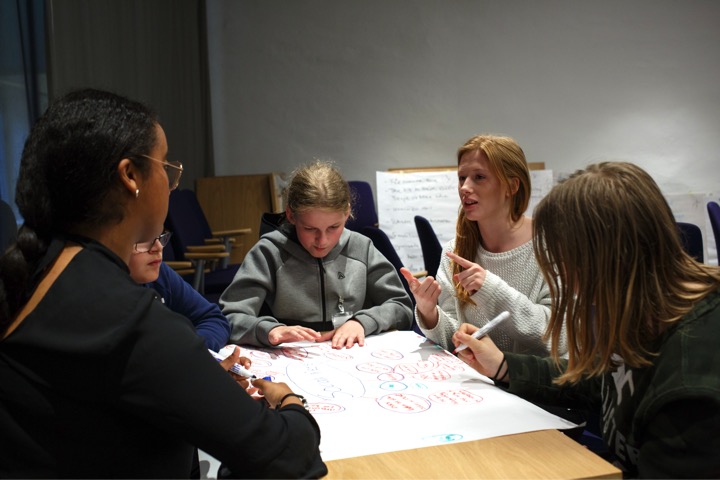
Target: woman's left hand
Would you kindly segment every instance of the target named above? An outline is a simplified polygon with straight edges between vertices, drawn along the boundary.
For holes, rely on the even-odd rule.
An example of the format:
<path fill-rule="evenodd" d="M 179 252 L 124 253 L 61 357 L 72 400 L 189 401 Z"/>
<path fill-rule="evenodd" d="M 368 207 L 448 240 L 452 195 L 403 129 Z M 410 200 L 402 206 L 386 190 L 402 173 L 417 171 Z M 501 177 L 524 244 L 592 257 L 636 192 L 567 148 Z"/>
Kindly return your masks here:
<path fill-rule="evenodd" d="M 472 297 L 482 286 L 486 277 L 486 270 L 479 265 L 461 257 L 452 252 L 447 252 L 447 256 L 457 264 L 461 266 L 464 270 L 453 276 L 453 281 L 460 284 Z"/>
<path fill-rule="evenodd" d="M 332 339 L 332 348 L 337 349 L 342 349 L 343 347 L 350 348 L 356 343 L 360 346 L 364 346 L 364 338 L 365 340 L 364 328 L 360 322 L 351 318 L 341 326 L 334 330 L 323 333 L 321 337 L 318 341 L 324 341 Z"/>

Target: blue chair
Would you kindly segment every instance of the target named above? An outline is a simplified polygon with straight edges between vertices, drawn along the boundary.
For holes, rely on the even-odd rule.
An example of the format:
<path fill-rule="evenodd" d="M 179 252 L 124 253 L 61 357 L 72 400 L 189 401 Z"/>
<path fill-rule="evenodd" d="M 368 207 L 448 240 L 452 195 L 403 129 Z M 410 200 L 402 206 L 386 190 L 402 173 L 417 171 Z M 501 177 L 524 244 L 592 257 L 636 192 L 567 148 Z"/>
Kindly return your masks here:
<path fill-rule="evenodd" d="M 178 189 L 171 192 L 165 225 L 168 230 L 173 232 L 172 240 L 176 254 L 181 260 L 187 252 L 211 252 L 224 251 L 230 253 L 235 238 L 250 233 L 251 228 L 240 228 L 231 230 L 217 231 L 212 231 L 194 191 L 187 189 Z M 220 261 L 220 266 L 225 269 L 228 265 L 228 257 Z"/>
<path fill-rule="evenodd" d="M 371 226 L 366 226 L 361 229 L 360 233 L 370 238 L 376 249 L 380 251 L 395 268 L 398 275 L 403 285 L 411 300 L 414 308 L 415 304 L 415 299 L 405 278 L 399 271 L 404 266 L 400 258 L 386 233 L 377 227 Z M 422 334 L 417 324 L 413 314 L 413 324 L 412 329 L 417 333 Z M 425 272 L 414 273 L 415 276 L 424 276 Z"/>
<path fill-rule="evenodd" d="M 378 216 L 375 204 L 372 188 L 368 182 L 360 181 L 348 181 L 352 200 L 352 209 L 354 217 L 348 220 L 345 227 L 351 230 L 360 232 L 362 228 L 367 226 L 378 227 Z"/>
<path fill-rule="evenodd" d="M 220 296 L 232 281 L 239 265 L 232 265 L 227 268 L 211 268 L 212 264 L 218 260 L 218 255 L 229 255 L 224 252 L 194 253 L 185 253 L 186 260 L 181 261 L 171 240 L 163 250 L 163 262 L 172 268 L 188 283 L 211 303 L 218 303 Z"/>
<path fill-rule="evenodd" d="M 680 238 L 684 248 L 687 253 L 699 262 L 704 262 L 704 250 L 701 230 L 698 226 L 690 223 L 681 222 L 677 222 L 678 229 L 680 234 Z"/>
<path fill-rule="evenodd" d="M 186 278 L 194 288 L 208 299 L 218 297 L 232 281 L 240 265 L 228 265 L 227 259 L 230 255 L 230 249 L 235 236 L 248 234 L 251 229 L 245 228 L 220 232 L 213 232 L 193 191 L 185 189 L 171 192 L 165 227 L 168 231 L 172 231 L 173 235 L 164 253 L 166 260 L 171 256 L 177 261 L 191 261 L 196 270 L 191 279 Z"/>
<path fill-rule="evenodd" d="M 259 237 L 261 237 L 265 234 L 278 229 L 282 222 L 286 219 L 285 212 L 278 213 L 272 212 L 266 212 L 261 216 L 261 220 L 259 230 Z"/>
<path fill-rule="evenodd" d="M 414 217 L 415 224 L 419 239 L 422 253 L 424 261 L 424 265 L 427 275 L 435 277 L 439 268 L 442 252 L 442 247 L 434 230 L 431 224 L 427 218 L 418 215 Z"/>
<path fill-rule="evenodd" d="M 715 239 L 716 250 L 718 259 L 718 263 L 720 264 L 720 205 L 716 202 L 712 201 L 707 203 L 707 208 L 714 237 Z"/>

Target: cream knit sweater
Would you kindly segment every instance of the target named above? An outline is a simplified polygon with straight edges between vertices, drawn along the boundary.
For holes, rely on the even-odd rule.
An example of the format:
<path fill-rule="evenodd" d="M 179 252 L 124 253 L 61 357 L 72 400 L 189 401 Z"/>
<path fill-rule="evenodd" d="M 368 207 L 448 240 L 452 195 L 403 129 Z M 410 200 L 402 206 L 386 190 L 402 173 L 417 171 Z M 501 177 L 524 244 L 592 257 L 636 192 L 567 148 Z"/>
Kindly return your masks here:
<path fill-rule="evenodd" d="M 432 329 L 427 329 L 416 310 L 418 324 L 425 336 L 451 352 L 454 347 L 450 338 L 463 322 L 482 326 L 504 310 L 510 311 L 511 316 L 488 335 L 502 351 L 548 356 L 550 350 L 550 344 L 541 340 L 548 323 L 550 314 L 550 292 L 534 257 L 532 241 L 504 253 L 491 253 L 480 246 L 473 261 L 486 269 L 486 278 L 483 285 L 472 297 L 476 305 L 461 304 L 456 297 L 452 277 L 451 260 L 444 253 L 454 251 L 455 243 L 454 239 L 445 246 L 436 279 L 440 284 L 442 292 L 438 300 L 439 323 Z M 568 351 L 564 335 L 558 352 L 563 355 Z"/>

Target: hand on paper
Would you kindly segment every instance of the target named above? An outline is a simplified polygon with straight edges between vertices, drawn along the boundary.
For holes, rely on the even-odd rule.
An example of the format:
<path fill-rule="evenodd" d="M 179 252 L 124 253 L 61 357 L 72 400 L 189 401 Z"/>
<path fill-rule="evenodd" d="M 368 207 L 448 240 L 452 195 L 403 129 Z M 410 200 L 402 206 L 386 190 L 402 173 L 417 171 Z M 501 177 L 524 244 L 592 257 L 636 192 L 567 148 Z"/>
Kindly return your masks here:
<path fill-rule="evenodd" d="M 438 321 L 437 302 L 441 292 L 441 288 L 438 282 L 432 276 L 428 276 L 421 280 L 415 278 L 407 268 L 403 267 L 400 271 L 406 280 L 415 299 L 417 309 L 422 318 L 424 325 L 428 328 L 434 328 Z"/>
<path fill-rule="evenodd" d="M 321 334 L 312 329 L 300 326 L 279 326 L 270 330 L 268 337 L 269 343 L 272 345 L 279 345 L 280 343 L 304 341 L 308 341 L 312 342 L 321 341 Z"/>
<path fill-rule="evenodd" d="M 267 403 L 270 408 L 274 409 L 280 400 L 288 393 L 293 393 L 287 384 L 282 382 L 275 382 L 258 378 L 252 380 L 252 385 Z M 293 402 L 294 397 L 290 397 L 284 404 L 295 403 L 301 404 L 299 401 Z"/>
<path fill-rule="evenodd" d="M 453 281 L 462 285 L 462 286 L 470 295 L 474 295 L 482 286 L 486 277 L 486 270 L 479 265 L 463 258 L 451 252 L 447 252 L 447 256 L 457 264 L 463 267 L 463 271 L 453 276 Z"/>
<path fill-rule="evenodd" d="M 356 343 L 360 346 L 364 346 L 365 342 L 365 333 L 364 328 L 360 322 L 354 319 L 350 319 L 336 329 L 328 332 L 323 333 L 321 337 L 318 341 L 332 340 L 331 344 L 333 349 L 351 348 Z"/>
<path fill-rule="evenodd" d="M 247 369 L 249 369 L 252 363 L 249 358 L 240 356 L 241 348 L 234 346 L 232 353 L 219 363 L 223 369 L 225 369 L 235 380 L 239 384 L 251 394 L 255 393 L 256 389 L 251 386 L 249 379 L 229 371 L 232 366 L 236 363 L 241 365 Z"/>
<path fill-rule="evenodd" d="M 457 356 L 468 365 L 483 375 L 492 378 L 497 372 L 503 360 L 504 354 L 487 335 L 477 340 L 471 336 L 479 328 L 471 324 L 465 323 L 452 335 L 452 342 L 456 347 L 464 343 L 469 347 L 458 352 Z M 500 372 L 502 378 L 504 372 Z"/>

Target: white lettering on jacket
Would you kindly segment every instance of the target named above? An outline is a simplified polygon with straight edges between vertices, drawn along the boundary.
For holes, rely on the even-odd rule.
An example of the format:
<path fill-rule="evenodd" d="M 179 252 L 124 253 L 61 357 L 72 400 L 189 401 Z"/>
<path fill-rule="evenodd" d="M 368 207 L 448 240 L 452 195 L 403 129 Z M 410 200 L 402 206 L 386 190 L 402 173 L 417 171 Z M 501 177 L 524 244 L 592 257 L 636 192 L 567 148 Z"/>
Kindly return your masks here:
<path fill-rule="evenodd" d="M 611 374 L 613 381 L 617 398 L 615 404 L 613 404 L 610 390 L 611 386 L 604 384 L 603 387 L 607 393 L 603 401 L 603 429 L 609 446 L 612 446 L 617 457 L 624 464 L 628 463 L 633 464 L 637 464 L 638 450 L 633 446 L 627 444 L 627 440 L 625 434 L 618 431 L 614 416 L 616 408 L 623 402 L 623 389 L 627 386 L 628 391 L 625 392 L 625 400 L 627 401 L 634 396 L 634 388 L 633 373 L 632 369 L 627 369 L 619 356 L 614 356 L 619 365 L 616 371 Z"/>
<path fill-rule="evenodd" d="M 613 378 L 616 388 L 617 396 L 617 405 L 620 405 L 622 402 L 622 389 L 625 384 L 629 384 L 630 394 L 631 398 L 634 394 L 634 385 L 632 377 L 632 369 L 626 372 L 624 363 L 622 363 L 615 372 L 611 374 Z"/>

